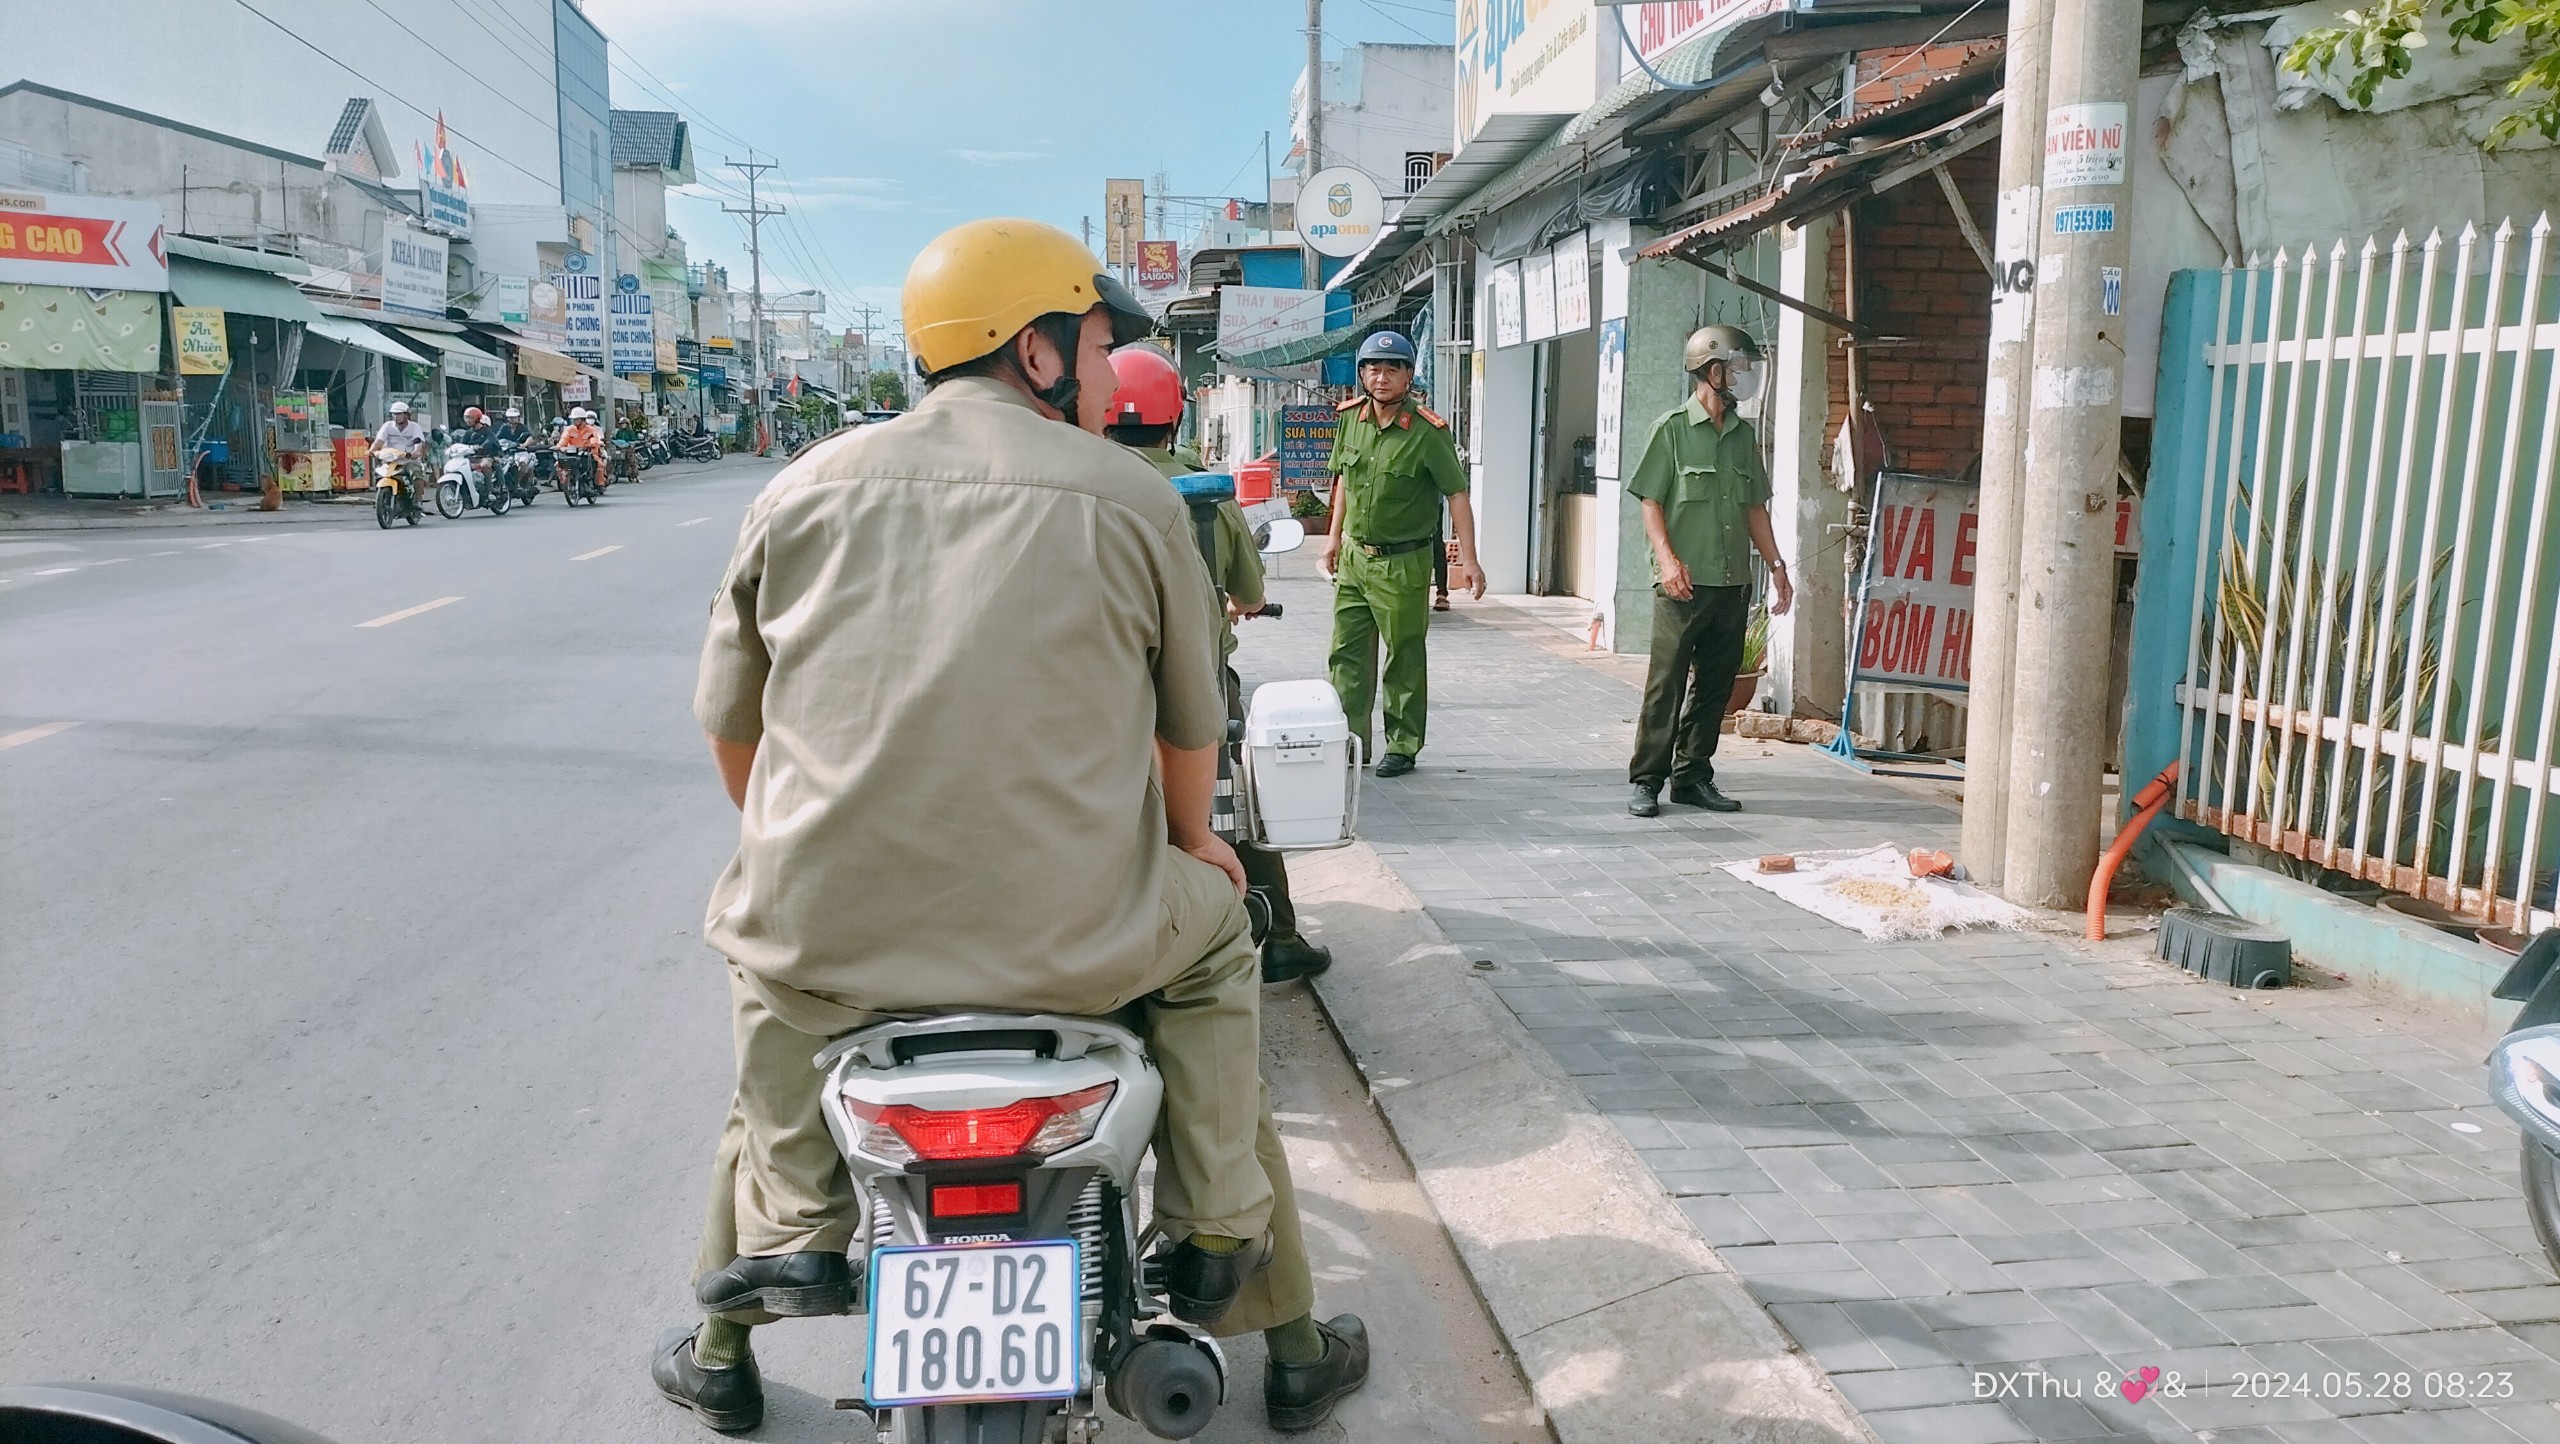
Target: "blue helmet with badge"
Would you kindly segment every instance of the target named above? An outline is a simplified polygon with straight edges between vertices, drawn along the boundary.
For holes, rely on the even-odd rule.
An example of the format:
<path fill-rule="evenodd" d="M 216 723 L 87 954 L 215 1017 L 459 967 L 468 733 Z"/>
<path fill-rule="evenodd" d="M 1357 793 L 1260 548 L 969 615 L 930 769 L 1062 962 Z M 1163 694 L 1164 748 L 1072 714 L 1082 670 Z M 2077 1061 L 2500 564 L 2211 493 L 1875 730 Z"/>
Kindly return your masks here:
<path fill-rule="evenodd" d="M 1412 368 L 1416 365 L 1416 347 L 1406 335 L 1389 330 L 1382 330 L 1369 335 L 1359 347 L 1355 362 L 1361 366 L 1373 362 L 1386 362 Z"/>

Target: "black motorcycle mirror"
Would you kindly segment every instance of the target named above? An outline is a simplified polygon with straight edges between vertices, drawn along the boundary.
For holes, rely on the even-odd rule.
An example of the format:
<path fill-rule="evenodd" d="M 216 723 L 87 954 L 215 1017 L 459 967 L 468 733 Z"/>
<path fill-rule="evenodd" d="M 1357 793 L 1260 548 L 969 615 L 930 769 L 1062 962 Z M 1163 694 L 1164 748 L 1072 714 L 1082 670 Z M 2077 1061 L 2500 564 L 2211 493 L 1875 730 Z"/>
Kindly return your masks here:
<path fill-rule="evenodd" d="M 1260 523 L 1255 530 L 1256 549 L 1263 555 L 1270 556 L 1283 554 L 1299 549 L 1305 542 L 1306 532 L 1302 523 L 1293 518 L 1278 518 Z"/>
<path fill-rule="evenodd" d="M 40 1384 L 0 1388 L 0 1438 L 19 1444 L 331 1444 L 327 1439 L 303 1428 L 241 1406 L 150 1389 L 89 1384 Z"/>

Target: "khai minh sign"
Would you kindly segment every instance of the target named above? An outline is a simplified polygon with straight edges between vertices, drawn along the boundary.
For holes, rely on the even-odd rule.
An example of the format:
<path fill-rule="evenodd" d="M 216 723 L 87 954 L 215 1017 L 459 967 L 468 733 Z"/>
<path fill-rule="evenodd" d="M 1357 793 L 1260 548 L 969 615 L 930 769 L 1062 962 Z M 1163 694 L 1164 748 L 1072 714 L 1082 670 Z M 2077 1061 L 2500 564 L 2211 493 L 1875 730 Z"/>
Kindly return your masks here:
<path fill-rule="evenodd" d="M 55 285 L 102 290 L 164 291 L 168 290 L 162 207 L 157 204 L 0 188 L 0 283 Z"/>
<path fill-rule="evenodd" d="M 396 224 L 386 227 L 382 273 L 382 303 L 383 309 L 442 319 L 446 310 L 448 244 L 445 238 Z"/>

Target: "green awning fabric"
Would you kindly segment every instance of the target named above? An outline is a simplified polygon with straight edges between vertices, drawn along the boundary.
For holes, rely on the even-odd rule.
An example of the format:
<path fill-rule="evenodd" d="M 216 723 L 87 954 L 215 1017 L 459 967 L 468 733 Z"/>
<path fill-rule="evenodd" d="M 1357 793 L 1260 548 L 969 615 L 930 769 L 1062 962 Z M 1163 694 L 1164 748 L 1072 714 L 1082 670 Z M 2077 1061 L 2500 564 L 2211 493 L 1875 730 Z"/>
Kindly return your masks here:
<path fill-rule="evenodd" d="M 319 319 L 307 324 L 311 334 L 412 364 L 432 365 L 432 353 L 424 354 L 403 346 L 383 335 L 379 330 L 359 322 L 323 314 Z"/>
<path fill-rule="evenodd" d="M 162 344 L 161 297 L 157 291 L 92 291 L 33 283 L 0 283 L 0 368 L 156 373 L 160 368 Z"/>
<path fill-rule="evenodd" d="M 432 348 L 432 353 L 439 353 L 448 378 L 486 385 L 505 385 L 506 364 L 499 358 L 454 335 L 396 325 L 395 330 L 404 338 L 422 348 Z"/>
<path fill-rule="evenodd" d="M 182 305 L 217 308 L 226 312 L 308 324 L 322 320 L 322 313 L 293 285 L 268 272 L 209 263 L 174 254 L 169 257 L 170 289 Z"/>
<path fill-rule="evenodd" d="M 1389 294 L 1355 306 L 1350 325 L 1247 352 L 1219 355 L 1229 364 L 1245 370 L 1265 370 L 1300 365 L 1355 349 L 1375 320 L 1396 310 L 1401 297 Z"/>

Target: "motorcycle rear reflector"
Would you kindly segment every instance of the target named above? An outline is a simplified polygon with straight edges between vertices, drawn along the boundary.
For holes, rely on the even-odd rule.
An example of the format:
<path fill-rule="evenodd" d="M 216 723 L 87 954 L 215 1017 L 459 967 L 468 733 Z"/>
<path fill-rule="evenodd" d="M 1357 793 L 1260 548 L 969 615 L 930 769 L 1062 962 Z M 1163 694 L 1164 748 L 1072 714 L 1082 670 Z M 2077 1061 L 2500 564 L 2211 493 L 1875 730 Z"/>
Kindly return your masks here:
<path fill-rule="evenodd" d="M 900 1162 L 915 1160 L 954 1161 L 1034 1156 L 1045 1157 L 1087 1141 L 1117 1086 L 1107 1083 L 1063 1096 L 1023 1099 L 998 1108 L 940 1111 L 901 1104 L 879 1104 L 848 1097 L 843 1100 L 849 1112 L 865 1125 L 860 1147 L 867 1153 Z"/>
<path fill-rule="evenodd" d="M 1017 1181 L 990 1183 L 934 1185 L 930 1190 L 930 1215 L 937 1219 L 949 1219 L 1012 1215 L 1021 1212 L 1023 1186 Z"/>

